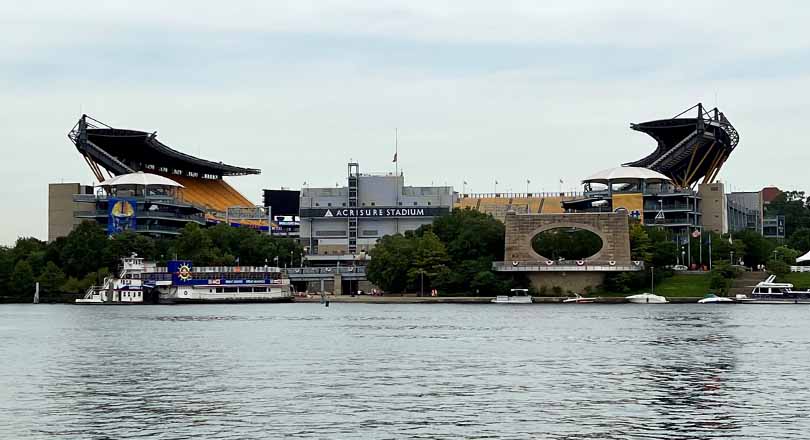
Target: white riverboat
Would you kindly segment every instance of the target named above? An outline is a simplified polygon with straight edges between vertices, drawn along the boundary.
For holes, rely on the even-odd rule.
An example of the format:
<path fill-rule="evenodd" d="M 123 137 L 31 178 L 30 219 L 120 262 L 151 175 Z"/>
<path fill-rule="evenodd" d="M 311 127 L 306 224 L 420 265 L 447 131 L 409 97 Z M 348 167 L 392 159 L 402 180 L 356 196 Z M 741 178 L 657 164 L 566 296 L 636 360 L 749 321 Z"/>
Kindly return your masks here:
<path fill-rule="evenodd" d="M 532 297 L 528 295 L 528 289 L 511 289 L 512 295 L 500 295 L 493 299 L 490 303 L 501 304 L 532 304 Z M 519 292 L 519 295 L 513 295 Z"/>
<path fill-rule="evenodd" d="M 242 303 L 291 301 L 294 295 L 288 279 L 283 277 L 280 269 L 272 267 L 237 266 L 195 267 L 189 261 L 169 261 L 167 266 L 162 267 L 153 262 L 146 262 L 135 254 L 122 260 L 122 266 L 118 275 L 106 277 L 102 285 L 90 287 L 84 297 L 76 300 L 75 304 L 90 305 L 175 304 L 182 303 Z"/>

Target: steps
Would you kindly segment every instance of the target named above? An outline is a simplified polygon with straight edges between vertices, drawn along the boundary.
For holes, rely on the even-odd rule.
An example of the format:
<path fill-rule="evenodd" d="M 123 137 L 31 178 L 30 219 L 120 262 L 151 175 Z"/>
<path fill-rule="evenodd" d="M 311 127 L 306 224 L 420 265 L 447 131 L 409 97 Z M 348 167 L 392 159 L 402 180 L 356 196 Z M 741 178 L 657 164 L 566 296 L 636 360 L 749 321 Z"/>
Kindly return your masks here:
<path fill-rule="evenodd" d="M 739 294 L 743 294 L 747 295 L 751 293 L 753 286 L 760 282 L 765 280 L 770 274 L 767 272 L 744 272 L 733 280 L 728 295 L 730 297 L 734 297 Z"/>

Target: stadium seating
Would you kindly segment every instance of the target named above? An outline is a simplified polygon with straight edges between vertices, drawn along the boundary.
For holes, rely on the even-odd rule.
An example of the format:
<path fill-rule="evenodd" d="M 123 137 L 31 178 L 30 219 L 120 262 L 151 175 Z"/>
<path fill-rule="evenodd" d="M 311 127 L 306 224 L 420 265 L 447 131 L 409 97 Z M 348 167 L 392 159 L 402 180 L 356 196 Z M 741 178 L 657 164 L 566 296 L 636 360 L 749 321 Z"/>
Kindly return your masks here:
<path fill-rule="evenodd" d="M 187 202 L 225 213 L 228 207 L 244 207 L 255 206 L 251 202 L 222 179 L 203 179 L 172 175 L 166 175 L 170 178 L 183 185 L 182 193 L 183 199 Z"/>

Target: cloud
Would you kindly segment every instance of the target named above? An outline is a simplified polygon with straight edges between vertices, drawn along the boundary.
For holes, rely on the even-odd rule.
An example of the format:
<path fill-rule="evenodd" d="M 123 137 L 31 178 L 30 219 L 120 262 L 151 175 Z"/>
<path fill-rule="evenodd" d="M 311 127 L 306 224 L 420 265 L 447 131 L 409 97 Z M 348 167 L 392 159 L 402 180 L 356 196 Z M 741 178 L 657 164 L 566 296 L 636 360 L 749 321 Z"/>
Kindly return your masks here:
<path fill-rule="evenodd" d="M 654 147 L 652 139 L 628 129 L 628 123 L 670 117 L 700 100 L 711 107 L 717 101 L 741 133 L 741 142 L 721 176 L 750 190 L 769 184 L 801 188 L 806 142 L 795 131 L 810 115 L 803 105 L 810 97 L 806 25 L 809 13 L 803 2 L 774 2 L 767 8 L 745 8 L 734 2 L 561 2 L 461 2 L 241 2 L 225 7 L 215 2 L 104 2 L 93 9 L 60 2 L 0 5 L 0 87 L 4 161 L 0 196 L 19 214 L 0 218 L 0 244 L 21 235 L 46 236 L 46 183 L 61 180 L 88 183 L 92 176 L 64 135 L 83 111 L 115 126 L 153 131 L 167 144 L 203 157 L 263 169 L 261 176 L 230 179 L 233 184 L 258 203 L 261 188 L 309 184 L 330 186 L 344 180 L 344 162 L 355 158 L 366 171 L 387 170 L 393 150 L 393 130 L 399 127 L 401 164 L 409 184 L 469 183 L 467 190 L 490 191 L 496 178 L 501 190 L 523 191 L 529 177 L 535 190 L 556 190 L 562 177 L 568 190 L 591 172 L 644 156 Z M 763 150 L 772 166 L 763 170 Z"/>

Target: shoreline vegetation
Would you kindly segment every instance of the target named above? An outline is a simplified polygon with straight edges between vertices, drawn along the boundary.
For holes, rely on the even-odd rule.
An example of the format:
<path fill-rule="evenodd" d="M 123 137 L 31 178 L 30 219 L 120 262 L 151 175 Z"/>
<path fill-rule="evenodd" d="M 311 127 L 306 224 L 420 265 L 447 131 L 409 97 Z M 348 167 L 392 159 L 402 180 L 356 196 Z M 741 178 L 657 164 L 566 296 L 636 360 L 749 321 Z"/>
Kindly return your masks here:
<path fill-rule="evenodd" d="M 746 268 L 764 268 L 800 289 L 810 288 L 810 273 L 790 273 L 790 264 L 800 253 L 790 246 L 810 246 L 810 209 L 806 207 L 803 193 L 789 201 L 781 201 L 783 213 L 800 199 L 804 216 L 785 243 L 777 243 L 749 230 L 723 235 L 710 232 L 700 237 L 690 237 L 691 243 L 676 244 L 666 228 L 642 225 L 632 219 L 630 226 L 631 258 L 645 262 L 646 271 L 608 274 L 603 285 L 574 292 L 563 286 L 533 289 L 524 274 L 501 274 L 492 270 L 492 262 L 503 260 L 505 230 L 503 223 L 487 214 L 468 209 L 457 209 L 416 230 L 381 238 L 371 251 L 367 271 L 368 280 L 393 297 L 404 293 L 437 290 L 441 298 L 486 297 L 509 294 L 513 288 L 526 288 L 532 296 L 540 298 L 567 297 L 575 293 L 595 297 L 619 297 L 649 291 L 652 267 L 656 282 L 655 293 L 672 298 L 698 298 L 708 293 L 727 295 L 734 279 Z M 303 248 L 293 239 L 264 235 L 253 230 L 222 225 L 206 228 L 191 223 L 175 238 L 155 238 L 128 232 L 109 237 L 99 225 L 84 221 L 68 235 L 49 243 L 33 238 L 19 238 L 13 247 L 0 247 L 0 302 L 31 303 L 35 283 L 40 282 L 40 302 L 71 302 L 82 295 L 90 286 L 99 284 L 118 266 L 120 259 L 133 253 L 161 264 L 172 258 L 190 260 L 196 265 L 246 265 L 299 266 L 304 258 Z M 594 246 L 587 234 L 559 234 L 532 239 L 536 249 L 575 249 L 586 253 Z M 683 260 L 690 249 L 692 262 L 709 261 L 709 238 L 711 242 L 712 271 L 675 272 L 671 268 Z"/>

